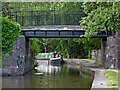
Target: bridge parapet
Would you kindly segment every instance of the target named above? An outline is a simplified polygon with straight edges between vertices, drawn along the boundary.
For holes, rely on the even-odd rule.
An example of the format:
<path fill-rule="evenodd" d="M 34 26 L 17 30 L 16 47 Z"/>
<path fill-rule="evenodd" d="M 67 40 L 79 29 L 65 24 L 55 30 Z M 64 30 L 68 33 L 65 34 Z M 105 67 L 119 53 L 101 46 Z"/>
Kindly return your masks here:
<path fill-rule="evenodd" d="M 85 17 L 87 15 L 82 11 L 84 10 L 40 10 L 38 11 L 25 11 L 15 12 L 11 12 L 10 16 L 10 20 L 11 19 L 14 21 L 19 22 L 21 26 L 34 26 L 49 25 L 77 25 L 81 24 L 79 22 L 81 19 L 81 17 Z"/>

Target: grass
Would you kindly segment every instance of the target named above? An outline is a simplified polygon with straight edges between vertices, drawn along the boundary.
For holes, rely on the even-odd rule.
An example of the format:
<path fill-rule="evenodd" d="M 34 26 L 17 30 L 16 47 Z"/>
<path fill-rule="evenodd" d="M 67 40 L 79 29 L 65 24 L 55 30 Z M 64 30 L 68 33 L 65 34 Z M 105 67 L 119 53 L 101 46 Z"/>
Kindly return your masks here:
<path fill-rule="evenodd" d="M 62 58 L 65 59 L 80 59 L 78 58 Z"/>
<path fill-rule="evenodd" d="M 80 61 L 84 61 L 84 63 L 91 63 L 89 61 L 82 59 L 80 59 Z"/>
<path fill-rule="evenodd" d="M 97 66 L 101 66 L 103 65 L 96 62 L 93 64 L 99 65 Z"/>
<path fill-rule="evenodd" d="M 87 59 L 91 60 L 95 60 L 97 59 L 89 58 Z"/>
<path fill-rule="evenodd" d="M 107 81 L 107 87 L 110 88 L 118 88 L 118 77 L 116 72 L 114 71 L 107 70 L 103 71 L 105 72 L 105 77 Z"/>
<path fill-rule="evenodd" d="M 89 59 L 79 59 L 77 60 L 84 61 L 84 63 L 91 63 L 87 60 Z M 69 58 L 70 59 L 78 59 L 76 58 Z M 68 59 L 68 58 L 64 58 L 64 59 Z"/>

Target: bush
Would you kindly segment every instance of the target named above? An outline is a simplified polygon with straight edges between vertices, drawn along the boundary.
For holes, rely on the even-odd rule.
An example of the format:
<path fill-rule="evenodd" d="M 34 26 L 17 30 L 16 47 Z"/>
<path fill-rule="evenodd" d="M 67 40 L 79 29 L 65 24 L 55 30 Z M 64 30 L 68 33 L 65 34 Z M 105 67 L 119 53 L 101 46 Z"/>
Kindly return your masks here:
<path fill-rule="evenodd" d="M 21 31 L 20 24 L 16 23 L 18 22 L 14 22 L 11 20 L 7 18 L 9 17 L 2 17 L 2 56 L 6 55 L 4 54 L 7 53 L 11 54 L 12 52 L 12 47 L 14 43 L 14 40 L 19 36 Z"/>

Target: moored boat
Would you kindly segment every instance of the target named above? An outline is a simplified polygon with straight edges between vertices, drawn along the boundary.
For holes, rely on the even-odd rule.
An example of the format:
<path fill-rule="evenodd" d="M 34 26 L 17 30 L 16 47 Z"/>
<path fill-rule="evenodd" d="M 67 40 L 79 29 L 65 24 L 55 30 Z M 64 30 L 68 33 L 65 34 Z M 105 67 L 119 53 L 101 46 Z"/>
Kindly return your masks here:
<path fill-rule="evenodd" d="M 62 60 L 62 58 L 60 54 L 55 52 L 53 53 L 54 52 L 50 53 L 37 53 L 37 55 L 35 57 L 36 60 L 48 60 L 50 62 L 54 62 L 58 61 L 61 62 Z"/>

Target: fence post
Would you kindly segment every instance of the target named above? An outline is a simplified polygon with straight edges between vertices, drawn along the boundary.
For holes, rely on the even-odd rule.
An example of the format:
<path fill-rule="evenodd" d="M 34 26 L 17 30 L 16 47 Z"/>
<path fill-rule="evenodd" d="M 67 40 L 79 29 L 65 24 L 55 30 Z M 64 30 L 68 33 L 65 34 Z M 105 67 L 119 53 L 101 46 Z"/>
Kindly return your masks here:
<path fill-rule="evenodd" d="M 16 23 L 17 21 L 17 11 L 16 13 Z"/>
<path fill-rule="evenodd" d="M 10 13 L 10 17 L 9 17 L 11 20 L 11 11 Z"/>
<path fill-rule="evenodd" d="M 23 25 L 23 15 L 22 17 L 22 27 Z"/>
<path fill-rule="evenodd" d="M 54 19 L 53 24 L 54 26 L 56 21 L 55 16 L 55 9 L 54 12 Z"/>

